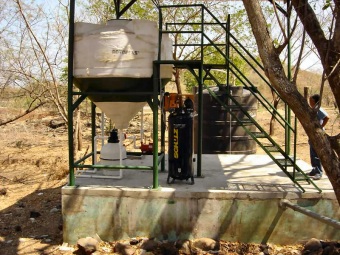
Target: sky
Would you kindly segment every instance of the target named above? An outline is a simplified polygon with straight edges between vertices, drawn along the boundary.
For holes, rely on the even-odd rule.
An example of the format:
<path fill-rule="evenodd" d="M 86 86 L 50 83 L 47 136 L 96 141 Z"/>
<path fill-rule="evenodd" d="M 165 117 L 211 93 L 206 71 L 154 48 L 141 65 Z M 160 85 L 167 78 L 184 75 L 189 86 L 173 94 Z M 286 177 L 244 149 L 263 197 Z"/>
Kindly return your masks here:
<path fill-rule="evenodd" d="M 303 62 L 301 67 L 304 69 L 312 70 L 317 71 L 321 71 L 322 67 L 319 59 L 313 52 L 308 58 L 308 59 Z M 41 4 L 46 8 L 51 8 L 58 6 L 58 1 L 56 0 L 33 0 L 32 2 L 36 4 Z M 243 2 L 239 0 L 235 0 L 235 9 L 239 9 Z M 278 1 L 280 5 L 285 7 L 285 5 L 282 1 Z M 77 0 L 76 3 L 78 7 L 80 0 Z M 67 0 L 61 0 L 66 3 L 69 1 Z M 227 11 L 232 12 L 232 9 Z M 127 3 L 128 0 L 123 1 Z M 173 1 L 174 3 L 177 1 Z M 318 2 L 322 2 L 324 1 L 320 1 Z M 213 1 L 215 0 L 210 0 Z"/>

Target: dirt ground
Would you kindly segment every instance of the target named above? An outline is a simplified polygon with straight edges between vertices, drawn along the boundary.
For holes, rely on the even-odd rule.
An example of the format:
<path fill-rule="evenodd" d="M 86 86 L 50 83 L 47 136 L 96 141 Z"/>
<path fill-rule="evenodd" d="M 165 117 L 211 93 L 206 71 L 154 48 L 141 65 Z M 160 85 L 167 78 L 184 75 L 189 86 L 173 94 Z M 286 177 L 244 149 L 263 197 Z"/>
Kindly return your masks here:
<path fill-rule="evenodd" d="M 55 129 L 49 127 L 50 121 L 59 117 L 49 112 L 40 110 L 9 124 L 0 127 L 0 144 L 1 148 L 0 159 L 0 255 L 28 254 L 32 255 L 51 254 L 74 254 L 75 250 L 68 250 L 75 247 L 62 246 L 61 187 L 67 183 L 68 165 L 68 155 L 67 128 L 63 126 Z M 224 249 L 221 254 L 258 254 L 262 252 L 258 245 L 252 244 L 230 243 L 226 241 L 222 242 Z M 307 138 L 302 128 L 299 128 L 298 139 L 298 157 L 309 162 L 309 152 Z M 337 112 L 333 109 L 327 109 L 331 119 L 330 123 L 325 130 L 330 134 L 340 133 L 340 119 L 336 120 Z M 285 247 L 273 246 L 271 254 L 299 254 L 303 246 L 289 246 Z M 0 108 L 0 122 L 9 118 L 17 113 L 12 109 Z M 268 128 L 269 116 L 261 113 L 257 116 Z M 106 248 L 96 254 L 111 254 Z M 83 123 L 84 131 L 84 141 L 86 138 L 86 123 Z M 276 138 L 282 139 L 279 133 Z M 110 244 L 102 244 L 103 248 Z"/>

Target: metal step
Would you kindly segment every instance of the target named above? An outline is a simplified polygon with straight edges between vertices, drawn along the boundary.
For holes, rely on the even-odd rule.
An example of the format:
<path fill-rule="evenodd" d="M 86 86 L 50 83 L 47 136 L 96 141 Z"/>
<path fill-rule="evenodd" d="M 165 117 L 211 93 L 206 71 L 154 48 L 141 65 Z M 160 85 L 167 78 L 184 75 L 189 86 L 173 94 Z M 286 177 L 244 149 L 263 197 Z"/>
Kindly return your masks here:
<path fill-rule="evenodd" d="M 268 136 L 266 133 L 262 132 L 253 132 L 251 133 L 255 136 L 253 137 L 260 138 L 267 138 Z"/>
<path fill-rule="evenodd" d="M 262 146 L 269 152 L 279 152 L 280 151 L 276 146 L 270 145 L 272 146 Z"/>

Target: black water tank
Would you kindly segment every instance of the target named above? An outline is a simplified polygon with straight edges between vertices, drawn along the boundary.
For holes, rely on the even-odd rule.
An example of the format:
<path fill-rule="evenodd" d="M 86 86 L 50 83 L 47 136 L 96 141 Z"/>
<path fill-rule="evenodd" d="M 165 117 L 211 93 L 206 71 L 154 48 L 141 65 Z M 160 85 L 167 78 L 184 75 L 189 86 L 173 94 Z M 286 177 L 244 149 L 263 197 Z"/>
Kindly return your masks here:
<path fill-rule="evenodd" d="M 229 101 L 225 90 L 230 90 L 234 99 L 241 105 L 242 109 L 247 111 L 254 120 L 257 114 L 257 100 L 253 94 L 248 90 L 240 86 L 230 86 L 221 91 L 218 87 L 212 87 L 210 88 L 217 96 L 220 100 L 226 104 L 228 109 L 225 109 L 214 97 L 210 95 L 208 90 L 203 90 L 203 119 L 202 142 L 202 154 L 225 154 L 229 153 L 238 154 L 252 154 L 256 153 L 256 143 L 247 133 L 244 129 L 229 112 L 230 111 L 241 120 L 247 118 L 239 107 L 235 107 L 235 105 L 230 98 Z M 197 154 L 197 142 L 198 116 L 195 119 L 195 151 Z M 243 124 L 251 131 L 256 131 L 256 126 L 252 123 Z M 198 94 L 196 94 L 195 103 L 195 108 L 198 112 Z"/>

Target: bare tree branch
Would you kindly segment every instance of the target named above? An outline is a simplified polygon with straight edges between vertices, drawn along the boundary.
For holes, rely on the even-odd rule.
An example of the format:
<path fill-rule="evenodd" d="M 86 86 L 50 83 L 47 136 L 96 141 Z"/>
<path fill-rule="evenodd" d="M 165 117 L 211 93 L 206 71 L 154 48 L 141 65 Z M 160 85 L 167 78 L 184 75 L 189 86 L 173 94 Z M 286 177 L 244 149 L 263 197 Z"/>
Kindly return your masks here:
<path fill-rule="evenodd" d="M 47 102 L 41 102 L 41 103 L 32 108 L 28 108 L 25 112 L 16 116 L 15 117 L 5 121 L 1 122 L 0 121 L 0 126 L 2 126 L 10 123 L 15 121 L 32 112 L 44 105 Z"/>

